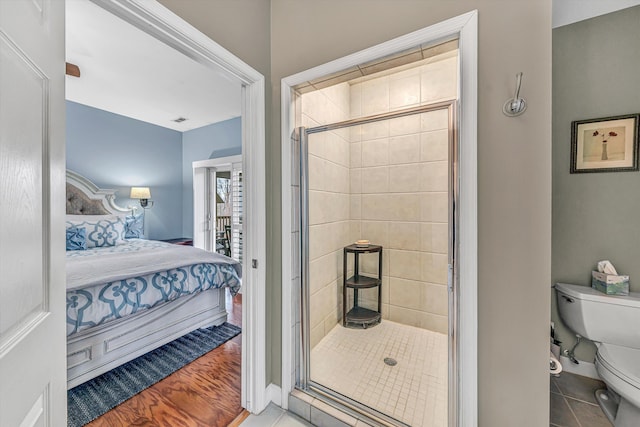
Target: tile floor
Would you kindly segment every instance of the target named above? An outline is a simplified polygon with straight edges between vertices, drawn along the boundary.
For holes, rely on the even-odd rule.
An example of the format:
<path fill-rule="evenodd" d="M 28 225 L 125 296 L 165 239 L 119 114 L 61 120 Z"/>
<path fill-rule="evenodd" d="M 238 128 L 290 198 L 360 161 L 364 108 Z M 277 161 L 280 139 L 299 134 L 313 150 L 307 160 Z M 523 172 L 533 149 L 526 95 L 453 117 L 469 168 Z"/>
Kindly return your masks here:
<path fill-rule="evenodd" d="M 565 372 L 559 377 L 551 377 L 550 386 L 551 411 L 550 416 L 550 427 L 612 427 L 596 403 L 594 391 L 605 386 L 601 381 Z M 270 404 L 260 415 L 251 415 L 242 423 L 240 427 L 309 427 L 313 425 L 299 417 L 274 405 Z M 366 425 L 363 423 L 355 425 Z"/>
<path fill-rule="evenodd" d="M 562 372 L 559 377 L 551 376 L 550 387 L 550 426 L 555 427 L 611 427 L 610 423 L 598 405 L 594 393 L 598 389 L 607 387 L 601 381 L 565 372 Z"/>
<path fill-rule="evenodd" d="M 242 427 L 311 427 L 311 424 L 295 415 L 280 408 L 272 403 L 270 403 L 264 411 L 258 415 L 251 415 L 245 419 L 241 426 Z"/>
<path fill-rule="evenodd" d="M 366 329 L 351 329 L 337 325 L 318 344 L 311 352 L 311 379 L 374 409 L 414 427 L 444 427 L 447 423 L 447 385 L 448 371 L 447 335 L 384 320 L 380 325 Z M 397 360 L 397 365 L 389 366 L 383 362 L 387 356 Z"/>

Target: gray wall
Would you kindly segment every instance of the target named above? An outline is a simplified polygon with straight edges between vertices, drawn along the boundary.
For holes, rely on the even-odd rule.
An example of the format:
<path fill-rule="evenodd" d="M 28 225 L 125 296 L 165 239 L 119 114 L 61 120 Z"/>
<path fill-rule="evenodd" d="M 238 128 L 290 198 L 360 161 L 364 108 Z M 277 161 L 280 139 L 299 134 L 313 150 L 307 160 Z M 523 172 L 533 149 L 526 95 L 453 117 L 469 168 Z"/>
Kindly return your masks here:
<path fill-rule="evenodd" d="M 475 9 L 479 11 L 478 167 L 479 233 L 479 359 L 479 427 L 544 426 L 549 421 L 548 324 L 550 316 L 551 242 L 551 1 L 460 0 L 452 3 L 435 0 L 335 0 L 313 1 L 289 0 L 222 0 L 214 2 L 191 0 L 160 0 L 169 8 L 265 75 L 267 82 L 267 251 L 267 319 L 266 332 L 268 344 L 267 380 L 279 384 L 281 373 L 281 328 L 280 95 L 281 78 Z M 530 104 L 526 115 L 513 119 L 502 115 L 502 105 L 514 90 L 515 73 L 525 72 L 522 94 Z M 527 385 L 527 393 L 521 393 L 523 383 Z"/>
<path fill-rule="evenodd" d="M 553 31 L 553 222 L 552 277 L 554 283 L 559 281 L 589 286 L 591 272 L 599 260 L 610 259 L 621 274 L 629 274 L 631 291 L 640 291 L 640 265 L 638 258 L 640 239 L 640 198 L 637 193 L 640 186 L 640 172 L 570 174 L 571 121 L 640 112 L 640 80 L 637 73 L 640 68 L 640 5 L 628 9 L 558 28 Z M 593 362 L 595 346 L 581 343 L 577 354 L 578 358 Z M 562 326 L 560 338 L 567 347 L 574 343 L 573 335 Z M 558 323 L 554 294 L 552 319 Z"/>
<path fill-rule="evenodd" d="M 242 137 L 241 132 L 241 118 L 238 117 L 182 133 L 182 185 L 183 193 L 182 236 L 187 237 L 193 237 L 193 177 L 192 162 L 217 157 L 223 157 L 241 154 Z"/>
<path fill-rule="evenodd" d="M 67 168 L 79 173 L 88 178 L 101 188 L 117 189 L 117 203 L 124 207 L 134 204 L 138 205 L 138 201 L 128 198 L 131 186 L 146 186 L 150 187 L 154 207 L 146 210 L 146 227 L 149 239 L 164 239 L 182 237 L 182 133 L 73 102 L 67 101 L 67 143 L 66 148 Z"/>
<path fill-rule="evenodd" d="M 479 25 L 478 154 L 479 252 L 478 365 L 479 427 L 548 426 L 549 407 L 548 341 L 551 228 L 551 1 L 462 0 L 451 2 L 436 0 L 330 0 L 322 1 L 274 0 L 272 4 L 272 83 L 277 94 L 281 78 L 472 10 L 478 9 Z M 507 118 L 502 112 L 503 103 L 514 92 L 515 74 L 524 71 L 523 94 L 529 105 L 526 114 L 518 118 Z M 273 97 L 273 136 L 268 148 L 279 154 L 279 98 Z M 519 393 L 524 383 L 527 393 Z M 277 305 L 270 312 L 280 311 Z"/>

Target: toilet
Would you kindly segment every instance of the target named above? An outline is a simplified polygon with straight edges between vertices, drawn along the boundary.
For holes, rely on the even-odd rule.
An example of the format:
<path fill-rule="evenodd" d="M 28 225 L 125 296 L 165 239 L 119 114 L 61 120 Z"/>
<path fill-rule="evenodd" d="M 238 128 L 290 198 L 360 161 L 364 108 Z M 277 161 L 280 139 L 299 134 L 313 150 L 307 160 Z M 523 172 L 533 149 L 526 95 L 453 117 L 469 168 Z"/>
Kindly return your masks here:
<path fill-rule="evenodd" d="M 615 427 L 640 427 L 640 293 L 632 293 L 628 296 L 609 296 L 589 287 L 571 284 L 557 283 L 555 287 L 559 314 L 564 323 L 575 333 L 594 341 L 598 348 L 595 360 L 595 364 L 598 375 L 607 386 L 607 390 L 596 390 L 596 399 L 606 415 Z"/>

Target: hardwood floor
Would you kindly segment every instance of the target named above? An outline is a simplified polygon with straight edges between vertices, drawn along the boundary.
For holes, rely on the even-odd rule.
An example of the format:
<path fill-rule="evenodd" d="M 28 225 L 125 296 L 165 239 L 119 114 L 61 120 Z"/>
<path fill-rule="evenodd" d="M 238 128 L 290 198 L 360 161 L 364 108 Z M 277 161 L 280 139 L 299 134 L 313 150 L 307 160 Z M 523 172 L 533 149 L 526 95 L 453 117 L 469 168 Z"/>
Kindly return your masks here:
<path fill-rule="evenodd" d="M 183 427 L 196 427 L 205 426 L 226 427 L 244 410 L 240 405 L 241 379 L 241 334 L 225 343 L 135 396 L 87 425 L 91 427 L 150 426 Z M 232 299 L 227 291 L 228 322 L 242 327 L 242 299 L 240 294 Z"/>

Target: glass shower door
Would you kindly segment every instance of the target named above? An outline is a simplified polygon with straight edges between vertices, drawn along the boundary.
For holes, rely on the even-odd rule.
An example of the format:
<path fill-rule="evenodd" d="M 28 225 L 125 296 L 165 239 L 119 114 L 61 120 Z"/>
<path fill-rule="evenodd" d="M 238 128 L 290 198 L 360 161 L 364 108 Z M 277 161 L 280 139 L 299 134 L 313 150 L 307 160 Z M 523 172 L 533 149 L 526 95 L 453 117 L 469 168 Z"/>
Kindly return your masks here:
<path fill-rule="evenodd" d="M 448 415 L 449 353 L 449 269 L 454 267 L 453 246 L 454 211 L 451 188 L 455 187 L 455 160 L 454 101 L 300 130 L 301 253 L 302 338 L 300 388 L 316 391 L 394 425 L 446 426 Z"/>

